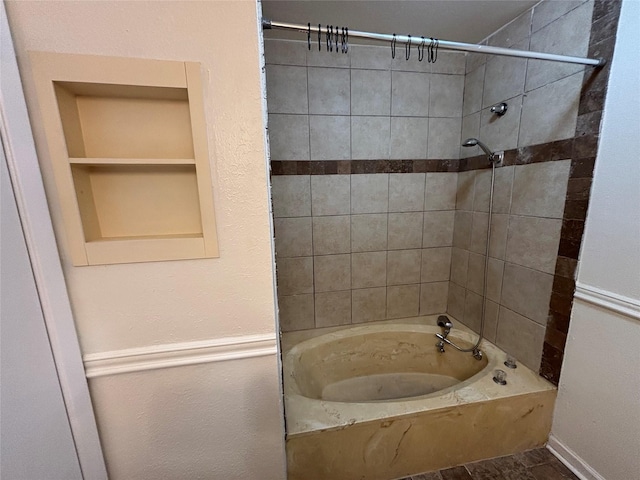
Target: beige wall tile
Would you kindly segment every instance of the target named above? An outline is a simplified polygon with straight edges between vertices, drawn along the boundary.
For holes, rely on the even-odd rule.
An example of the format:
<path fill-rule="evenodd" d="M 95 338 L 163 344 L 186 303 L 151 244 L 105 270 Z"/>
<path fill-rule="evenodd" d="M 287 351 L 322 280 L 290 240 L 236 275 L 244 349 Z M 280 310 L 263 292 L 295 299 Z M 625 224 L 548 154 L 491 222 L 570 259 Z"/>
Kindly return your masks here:
<path fill-rule="evenodd" d="M 472 114 L 464 116 L 462 119 L 461 144 L 469 138 L 478 138 L 480 133 L 481 112 L 477 112 Z M 480 148 L 476 146 L 472 147 L 464 147 L 460 145 L 460 158 L 465 158 L 478 155 L 482 152 Z"/>
<path fill-rule="evenodd" d="M 352 270 L 351 283 L 351 288 L 362 288 L 382 286 L 386 286 L 387 251 L 377 252 L 355 253 L 351 254 L 351 266 Z"/>
<path fill-rule="evenodd" d="M 310 147 L 310 156 L 311 160 L 341 160 L 350 159 L 350 116 L 309 115 Z"/>
<path fill-rule="evenodd" d="M 508 106 L 506 113 L 502 116 L 498 116 L 490 111 L 490 106 L 481 111 L 480 137 L 485 144 L 487 144 L 492 151 L 501 151 L 516 148 L 518 145 L 519 128 L 523 96 L 519 95 L 509 99 L 505 99 Z"/>
<path fill-rule="evenodd" d="M 420 284 L 413 285 L 391 286 L 387 287 L 387 309 L 386 318 L 394 318 L 413 317 L 419 315 L 420 291 Z"/>
<path fill-rule="evenodd" d="M 286 296 L 278 298 L 279 317 L 279 324 L 281 332 L 310 329 L 314 328 L 314 300 L 312 294 L 303 294 L 305 295 Z"/>
<path fill-rule="evenodd" d="M 271 178 L 272 186 L 272 199 L 273 203 L 274 217 L 305 217 L 311 215 L 311 201 L 310 176 L 306 175 L 290 175 L 285 176 L 274 176 Z"/>
<path fill-rule="evenodd" d="M 276 39 L 264 39 L 265 59 L 265 64 L 291 65 L 306 66 L 306 50 L 302 48 L 301 42 L 297 41 L 293 41 Z"/>
<path fill-rule="evenodd" d="M 464 317 L 465 300 L 466 292 L 467 290 L 463 287 L 449 281 L 448 297 L 447 304 L 447 313 L 449 314 L 457 320 L 462 321 Z"/>
<path fill-rule="evenodd" d="M 370 321 L 381 320 L 385 318 L 386 314 L 386 287 L 370 288 L 366 289 L 352 290 L 352 323 L 358 323 Z"/>
<path fill-rule="evenodd" d="M 586 0 L 563 0 L 561 1 L 547 1 L 536 4 L 533 10 L 533 16 L 531 28 L 531 32 L 535 32 L 574 9 L 583 4 Z"/>
<path fill-rule="evenodd" d="M 307 71 L 306 67 L 296 66 L 266 65 L 267 98 L 268 108 L 269 113 L 309 114 L 307 91 Z"/>
<path fill-rule="evenodd" d="M 465 82 L 463 106 L 463 115 L 468 115 L 480 111 L 482 107 L 482 99 L 484 84 L 485 65 L 481 65 L 481 66 L 472 71 L 465 76 Z"/>
<path fill-rule="evenodd" d="M 493 213 L 509 213 L 511 206 L 511 199 L 514 173 L 515 171 L 515 166 L 509 166 L 505 167 L 501 167 L 496 169 L 494 188 L 493 209 Z"/>
<path fill-rule="evenodd" d="M 465 79 L 463 75 L 447 75 L 431 74 L 430 78 L 429 107 L 429 117 L 453 117 L 460 118 L 462 115 L 462 110 L 464 87 L 464 81 Z"/>
<path fill-rule="evenodd" d="M 295 258 L 282 258 L 277 261 L 277 283 L 278 295 L 284 296 L 304 294 L 313 292 L 313 257 L 299 257 Z"/>
<path fill-rule="evenodd" d="M 334 68 L 320 68 L 308 67 L 308 76 L 309 114 L 315 114 L 338 115 L 350 115 L 350 71 L 346 69 Z"/>
<path fill-rule="evenodd" d="M 483 170 L 481 171 L 477 171 L 475 178 L 473 202 L 473 211 L 480 212 L 488 212 L 491 184 L 491 170 Z"/>
<path fill-rule="evenodd" d="M 390 115 L 391 109 L 391 72 L 379 70 L 361 70 L 351 68 L 351 111 L 352 115 Z M 324 80 L 329 84 L 334 83 L 330 76 Z"/>
<path fill-rule="evenodd" d="M 514 357 L 520 362 L 535 371 L 539 369 L 544 339 L 545 327 L 542 326 L 504 307 L 500 308 L 496 339 L 496 344 L 506 352 Z"/>
<path fill-rule="evenodd" d="M 500 259 L 504 259 L 506 250 L 507 234 L 508 230 L 509 216 L 501 214 L 494 214 L 492 217 L 489 256 Z"/>
<path fill-rule="evenodd" d="M 576 126 L 580 92 L 582 85 L 583 74 L 581 72 L 570 76 L 528 92 L 523 102 L 518 145 L 520 147 L 549 142 L 574 137 Z M 553 104 L 553 108 L 548 107 Z"/>
<path fill-rule="evenodd" d="M 427 158 L 427 151 L 429 132 L 429 119 L 425 117 L 391 117 L 390 154 L 390 159 L 423 159 Z"/>
<path fill-rule="evenodd" d="M 422 250 L 422 259 L 421 282 L 424 283 L 443 281 L 448 281 L 450 276 L 451 254 L 451 247 L 445 247 L 443 248 L 428 248 Z"/>
<path fill-rule="evenodd" d="M 423 210 L 423 206 L 425 194 L 425 173 L 402 173 L 398 174 L 389 174 L 389 212 L 415 212 Z"/>
<path fill-rule="evenodd" d="M 453 247 L 452 251 L 451 270 L 451 281 L 456 283 L 461 286 L 466 287 L 467 283 L 467 277 L 469 257 L 469 251 Z"/>
<path fill-rule="evenodd" d="M 310 160 L 309 141 L 309 123 L 307 115 L 280 114 L 269 114 L 269 131 L 270 160 Z"/>
<path fill-rule="evenodd" d="M 317 44 L 313 45 L 313 36 L 312 39 L 312 47 L 309 51 L 306 46 L 303 47 L 306 53 L 308 66 L 342 68 L 350 68 L 350 59 L 351 55 L 347 55 L 327 54 L 325 47 L 326 44 L 322 44 L 322 50 L 318 51 Z M 322 40 L 324 42 L 324 36 Z"/>
<path fill-rule="evenodd" d="M 486 253 L 486 249 L 488 228 L 488 213 L 473 212 L 472 225 L 469 249 L 474 252 L 484 254 Z"/>
<path fill-rule="evenodd" d="M 479 295 L 483 295 L 484 277 L 484 271 L 485 259 L 484 255 L 480 255 L 475 253 L 469 253 L 467 283 L 466 288 Z"/>
<path fill-rule="evenodd" d="M 419 73 L 394 71 L 392 74 L 392 100 L 391 111 L 393 116 L 410 116 L 425 117 L 429 116 L 429 93 L 429 84 L 430 76 Z"/>
<path fill-rule="evenodd" d="M 487 287 L 486 294 L 487 298 L 496 302 L 500 302 L 501 298 L 502 283 L 504 270 L 504 262 L 500 260 L 492 258 L 489 258 L 488 269 Z"/>
<path fill-rule="evenodd" d="M 429 118 L 428 139 L 428 145 L 427 158 L 451 159 L 455 159 L 459 158 L 459 152 L 461 125 L 461 117 L 453 118 Z"/>
<path fill-rule="evenodd" d="M 430 283 L 423 283 L 420 287 L 420 315 L 435 314 L 441 314 L 447 312 L 447 303 L 449 287 L 449 282 L 434 282 Z"/>
<path fill-rule="evenodd" d="M 527 10 L 515 19 L 501 28 L 489 37 L 487 42 L 489 46 L 509 47 L 529 36 L 532 12 L 531 10 Z"/>
<path fill-rule="evenodd" d="M 428 211 L 435 210 L 454 210 L 456 206 L 457 185 L 458 177 L 458 173 L 450 173 L 427 173 L 424 191 L 425 195 L 424 200 L 424 210 Z"/>
<path fill-rule="evenodd" d="M 351 323 L 351 290 L 346 291 L 318 293 L 315 296 L 315 324 L 316 328 L 343 325 L 347 325 Z"/>
<path fill-rule="evenodd" d="M 483 108 L 487 107 L 522 94 L 524 90 L 527 60 L 526 58 L 517 58 L 502 56 L 491 56 L 487 61 L 486 65 L 484 89 L 483 94 Z M 513 48 L 517 50 L 529 50 L 529 40 L 528 38 L 515 44 Z"/>
<path fill-rule="evenodd" d="M 586 57 L 588 52 L 593 6 L 594 2 L 585 2 L 585 3 L 532 34 L 531 39 L 531 50 L 571 56 Z M 527 66 L 526 91 L 532 90 L 575 73 L 584 71 L 585 66 L 559 62 L 553 62 L 531 59 Z"/>
<path fill-rule="evenodd" d="M 497 303 L 487 300 L 485 308 L 485 322 L 484 337 L 491 342 L 495 344 L 499 312 L 499 306 Z"/>
<path fill-rule="evenodd" d="M 349 50 L 351 61 L 351 68 L 387 70 L 391 70 L 391 57 L 388 47 L 363 45 L 350 45 Z"/>
<path fill-rule="evenodd" d="M 388 211 L 389 193 L 389 174 L 364 174 L 360 175 L 351 175 L 351 213 L 361 214 L 362 213 L 379 213 Z"/>
<path fill-rule="evenodd" d="M 468 171 L 466 172 L 462 172 L 458 174 L 457 194 L 456 203 L 456 210 L 465 210 L 470 211 L 473 209 L 474 191 L 475 178 L 477 171 Z"/>
<path fill-rule="evenodd" d="M 297 218 L 275 218 L 274 221 L 276 254 L 278 258 L 289 257 L 299 257 L 312 255 L 312 238 L 311 217 L 299 217 Z"/>
<path fill-rule="evenodd" d="M 351 252 L 381 251 L 387 249 L 387 214 L 367 214 L 363 215 L 351 215 Z"/>
<path fill-rule="evenodd" d="M 506 261 L 552 274 L 554 273 L 562 224 L 562 219 L 510 216 L 509 233 L 507 242 Z"/>
<path fill-rule="evenodd" d="M 508 263 L 506 263 L 504 269 L 503 284 L 501 298 L 501 305 L 506 307 L 537 322 L 541 325 L 546 325 L 546 323 L 553 281 L 553 276 L 545 273 L 540 272 Z"/>
<path fill-rule="evenodd" d="M 390 213 L 388 217 L 388 250 L 394 250 L 420 248 L 422 247 L 423 233 L 423 213 L 419 212 L 411 212 L 407 213 Z"/>
<path fill-rule="evenodd" d="M 471 235 L 472 221 L 472 213 L 470 212 L 456 210 L 454 219 L 454 223 L 453 246 L 464 249 L 469 249 Z"/>
<path fill-rule="evenodd" d="M 350 237 L 351 227 L 351 217 L 348 215 L 337 216 L 313 217 L 313 251 L 314 255 L 323 255 L 345 253 L 350 253 L 351 249 L 351 241 Z"/>
<path fill-rule="evenodd" d="M 564 161 L 548 162 L 517 166 L 515 172 L 511 213 L 517 215 L 527 215 L 554 218 L 562 218 L 570 166 L 570 160 L 562 160 Z"/>
<path fill-rule="evenodd" d="M 351 180 L 350 175 L 313 175 L 311 179 L 312 211 L 314 216 L 329 215 L 345 215 L 350 213 L 350 186 Z"/>
<path fill-rule="evenodd" d="M 483 302 L 483 297 L 467 289 L 465 300 L 465 305 L 463 323 L 477 333 L 480 331 L 481 317 Z"/>
<path fill-rule="evenodd" d="M 432 211 L 424 212 L 424 223 L 422 235 L 422 248 L 449 246 L 453 245 L 453 236 L 456 211 L 451 210 L 449 211 Z"/>
<path fill-rule="evenodd" d="M 335 255 L 317 256 L 313 257 L 314 261 L 314 289 L 316 293 L 320 292 L 346 290 L 351 289 L 351 258 L 349 254 L 343 254 L 339 255 Z"/>
<path fill-rule="evenodd" d="M 443 52 L 438 52 L 437 62 L 431 64 L 431 73 L 458 74 L 465 74 L 465 54 L 461 52 Z M 425 59 L 422 63 L 426 63 Z"/>
<path fill-rule="evenodd" d="M 421 250 L 405 250 L 389 251 L 387 254 L 387 285 L 394 285 L 413 284 L 420 283 L 421 257 Z"/>
<path fill-rule="evenodd" d="M 390 151 L 389 149 L 390 139 L 390 117 L 358 116 L 351 116 L 351 157 L 353 160 L 368 159 L 388 159 Z"/>

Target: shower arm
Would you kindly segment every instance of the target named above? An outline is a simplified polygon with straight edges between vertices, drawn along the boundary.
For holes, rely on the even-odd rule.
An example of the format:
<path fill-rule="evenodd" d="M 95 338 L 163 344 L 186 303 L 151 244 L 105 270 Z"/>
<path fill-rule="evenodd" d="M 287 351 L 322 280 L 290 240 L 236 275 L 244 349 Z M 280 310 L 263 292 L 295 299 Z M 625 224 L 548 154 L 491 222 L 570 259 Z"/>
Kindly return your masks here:
<path fill-rule="evenodd" d="M 595 59 L 521 50 L 451 41 L 437 39 L 439 48 L 446 50 L 462 51 L 475 53 L 537 59 L 559 62 L 578 64 L 597 67 L 603 67 L 606 63 L 606 59 L 602 58 Z M 400 43 L 422 46 L 425 39 L 431 38 L 424 35 L 424 39 L 420 36 L 385 34 L 353 30 L 349 29 L 348 33 L 350 37 L 365 38 L 389 42 L 396 41 Z M 276 29 L 293 30 L 308 33 L 323 33 L 322 28 L 317 26 L 275 21 L 263 18 L 262 23 L 263 29 Z"/>

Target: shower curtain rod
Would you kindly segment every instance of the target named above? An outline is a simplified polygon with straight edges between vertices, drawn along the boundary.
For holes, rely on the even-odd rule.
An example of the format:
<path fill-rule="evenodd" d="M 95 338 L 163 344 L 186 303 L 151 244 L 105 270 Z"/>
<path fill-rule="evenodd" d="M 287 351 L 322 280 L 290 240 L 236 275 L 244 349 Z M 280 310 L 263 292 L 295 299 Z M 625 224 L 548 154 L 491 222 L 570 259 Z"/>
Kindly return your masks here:
<path fill-rule="evenodd" d="M 578 64 L 599 67 L 605 65 L 606 61 L 604 58 L 594 59 L 537 52 L 510 49 L 506 48 L 465 43 L 442 40 L 438 39 L 440 48 L 447 50 L 455 50 L 475 53 L 507 56 L 538 59 L 559 62 Z M 409 42 L 413 45 L 420 46 L 424 40 L 421 37 L 385 34 L 353 30 L 349 29 L 348 32 L 349 37 L 367 38 L 382 41 L 386 41 L 391 42 L 395 39 L 397 43 L 401 45 Z M 293 30 L 301 32 L 308 32 L 309 30 L 314 33 L 323 33 L 321 28 L 311 25 L 311 28 L 307 25 L 273 21 L 268 19 L 263 18 L 262 23 L 263 29 L 276 29 Z M 430 40 L 426 36 L 425 40 Z"/>

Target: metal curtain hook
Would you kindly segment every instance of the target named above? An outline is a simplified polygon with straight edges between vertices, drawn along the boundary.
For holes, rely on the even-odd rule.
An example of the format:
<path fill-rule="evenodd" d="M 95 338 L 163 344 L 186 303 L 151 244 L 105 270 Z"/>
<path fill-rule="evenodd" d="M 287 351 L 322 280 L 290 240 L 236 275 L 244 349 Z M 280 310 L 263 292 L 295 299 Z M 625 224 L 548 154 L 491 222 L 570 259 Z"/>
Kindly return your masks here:
<path fill-rule="evenodd" d="M 344 55 L 345 51 L 345 27 L 342 27 L 341 34 L 341 51 Z"/>
<path fill-rule="evenodd" d="M 321 24 L 318 24 L 318 51 L 321 51 L 321 33 L 322 29 L 321 28 Z"/>
<path fill-rule="evenodd" d="M 421 63 L 422 62 L 424 58 L 425 39 L 422 35 L 421 38 L 422 39 L 421 44 L 417 47 L 418 53 L 418 59 Z"/>
<path fill-rule="evenodd" d="M 438 52 L 439 40 L 437 39 L 435 39 L 435 54 L 433 57 L 433 58 L 432 62 L 435 63 L 437 59 Z M 432 51 L 433 53 L 433 48 Z"/>
<path fill-rule="evenodd" d="M 348 53 L 349 47 L 349 32 L 348 27 L 345 27 L 345 53 Z"/>
<path fill-rule="evenodd" d="M 311 38 L 310 21 L 308 24 L 308 36 L 307 34 L 308 42 L 308 49 L 311 50 L 311 43 L 310 36 Z"/>
<path fill-rule="evenodd" d="M 391 44 L 392 58 L 395 59 L 395 55 L 396 39 L 396 35 L 394 32 L 393 36 L 393 40 L 392 38 Z"/>
<path fill-rule="evenodd" d="M 410 51 L 411 45 L 411 35 L 407 35 L 407 42 L 405 45 L 405 59 L 408 61 L 410 57 L 411 49 Z"/>
<path fill-rule="evenodd" d="M 431 63 L 432 61 L 433 53 L 433 49 L 434 41 L 433 37 L 430 37 L 430 43 L 428 48 L 427 57 L 428 63 Z"/>

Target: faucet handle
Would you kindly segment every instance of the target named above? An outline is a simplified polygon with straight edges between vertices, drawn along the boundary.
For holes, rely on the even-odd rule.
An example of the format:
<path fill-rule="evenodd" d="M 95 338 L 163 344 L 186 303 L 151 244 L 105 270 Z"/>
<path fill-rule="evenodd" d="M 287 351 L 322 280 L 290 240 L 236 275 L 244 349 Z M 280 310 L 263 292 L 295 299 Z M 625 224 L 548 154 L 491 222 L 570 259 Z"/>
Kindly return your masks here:
<path fill-rule="evenodd" d="M 450 329 L 454 326 L 453 325 L 449 318 L 445 315 L 439 315 L 437 321 L 437 325 L 442 328 Z"/>

